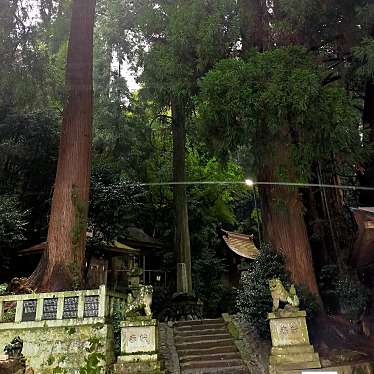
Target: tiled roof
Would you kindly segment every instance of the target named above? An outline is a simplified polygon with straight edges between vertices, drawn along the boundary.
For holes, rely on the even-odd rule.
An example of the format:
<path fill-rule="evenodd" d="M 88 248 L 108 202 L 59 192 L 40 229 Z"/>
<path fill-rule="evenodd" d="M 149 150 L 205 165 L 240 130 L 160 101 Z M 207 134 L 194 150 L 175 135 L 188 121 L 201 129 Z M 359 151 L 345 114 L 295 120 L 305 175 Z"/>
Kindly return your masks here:
<path fill-rule="evenodd" d="M 231 232 L 223 230 L 224 234 L 223 238 L 228 247 L 234 252 L 240 256 L 245 258 L 254 259 L 259 255 L 259 251 L 255 245 L 251 236 L 235 232 Z"/>

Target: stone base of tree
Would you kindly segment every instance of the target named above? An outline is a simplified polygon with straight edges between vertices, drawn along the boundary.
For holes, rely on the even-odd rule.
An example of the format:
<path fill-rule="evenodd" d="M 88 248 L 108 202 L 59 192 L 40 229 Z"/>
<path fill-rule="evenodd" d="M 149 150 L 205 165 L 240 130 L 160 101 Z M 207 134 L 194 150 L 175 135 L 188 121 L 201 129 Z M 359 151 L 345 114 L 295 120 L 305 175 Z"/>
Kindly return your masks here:
<path fill-rule="evenodd" d="M 203 309 L 203 304 L 195 295 L 191 294 L 179 293 L 174 294 L 170 303 L 164 311 L 160 315 L 160 320 L 165 322 L 172 321 L 198 320 L 202 320 L 204 316 Z"/>
<path fill-rule="evenodd" d="M 314 351 L 314 347 L 310 344 L 308 331 L 306 321 L 306 311 L 285 311 L 281 310 L 277 312 L 268 314 L 268 318 L 270 322 L 270 326 L 272 341 L 272 348 L 269 360 L 269 373 L 277 373 L 278 371 L 304 369 L 317 369 L 321 368 L 319 354 Z"/>

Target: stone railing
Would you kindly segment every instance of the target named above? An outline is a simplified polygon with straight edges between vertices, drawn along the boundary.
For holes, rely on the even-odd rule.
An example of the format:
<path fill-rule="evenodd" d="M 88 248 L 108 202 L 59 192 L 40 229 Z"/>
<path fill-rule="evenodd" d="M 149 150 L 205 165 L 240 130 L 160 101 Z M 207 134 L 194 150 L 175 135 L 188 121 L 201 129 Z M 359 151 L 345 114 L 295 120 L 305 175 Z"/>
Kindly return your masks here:
<path fill-rule="evenodd" d="M 0 329 L 9 328 L 9 324 L 20 324 L 34 322 L 55 321 L 82 320 L 90 318 L 101 318 L 104 320 L 112 315 L 116 305 L 123 306 L 126 301 L 126 295 L 110 291 L 104 285 L 96 290 L 74 291 L 34 294 L 14 295 L 0 296 Z"/>

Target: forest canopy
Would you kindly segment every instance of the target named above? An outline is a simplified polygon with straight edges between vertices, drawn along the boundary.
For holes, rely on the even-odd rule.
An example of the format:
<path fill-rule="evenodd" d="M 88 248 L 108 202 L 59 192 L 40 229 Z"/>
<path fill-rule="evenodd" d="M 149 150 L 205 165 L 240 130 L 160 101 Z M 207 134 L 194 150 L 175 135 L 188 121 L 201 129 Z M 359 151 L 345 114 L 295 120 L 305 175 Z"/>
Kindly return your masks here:
<path fill-rule="evenodd" d="M 269 246 L 283 257 L 291 281 L 307 288 L 321 306 L 327 301 L 323 280 L 327 270 L 336 265 L 335 279 L 347 273 L 354 283 L 373 289 L 365 270 L 351 262 L 358 231 L 350 208 L 374 205 L 372 189 L 354 190 L 354 187 L 374 188 L 374 5 L 369 1 L 263 0 L 81 0 L 0 0 L 0 231 L 1 281 L 9 281 L 14 275 L 27 277 L 34 288 L 64 289 L 85 286 L 86 258 L 94 253 L 103 255 L 104 247 L 116 241 L 130 227 L 139 228 L 160 243 L 161 270 L 171 274 L 166 295 L 178 291 L 195 292 L 203 301 L 214 300 L 207 307 L 207 314 L 216 315 L 232 290 L 221 280 L 227 269 L 227 248 L 222 238 L 222 229 L 252 235 L 257 247 Z M 47 253 L 39 265 L 20 263 L 19 250 L 47 241 Z M 177 264 L 186 264 L 186 285 L 178 283 Z M 250 188 L 243 183 L 246 178 L 268 183 Z M 70 219 L 62 235 L 59 214 Z M 53 267 L 66 274 L 57 280 Z M 307 186 L 285 186 L 278 183 L 301 183 Z M 336 187 L 319 188 L 322 184 Z"/>

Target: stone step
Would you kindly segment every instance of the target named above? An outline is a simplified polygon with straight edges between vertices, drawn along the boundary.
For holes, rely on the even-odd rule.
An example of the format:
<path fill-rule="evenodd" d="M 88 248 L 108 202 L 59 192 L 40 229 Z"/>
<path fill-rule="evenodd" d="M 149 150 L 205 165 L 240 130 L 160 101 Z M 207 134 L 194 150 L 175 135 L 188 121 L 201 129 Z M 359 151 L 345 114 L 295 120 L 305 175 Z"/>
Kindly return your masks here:
<path fill-rule="evenodd" d="M 132 366 L 127 363 L 115 363 L 112 367 L 112 371 L 116 374 L 131 374 L 135 373 L 140 374 L 151 374 L 149 373 L 156 374 L 165 374 L 165 371 L 160 368 L 160 369 L 156 368 L 156 369 L 150 367 L 148 368 L 142 368 L 143 365 L 137 367 L 132 365 Z"/>
<path fill-rule="evenodd" d="M 228 339 L 214 340 L 197 341 L 191 342 L 175 343 L 177 351 L 196 349 L 202 350 L 203 349 L 218 347 L 226 347 L 231 346 L 235 347 L 234 343 L 232 338 L 226 338 Z"/>
<path fill-rule="evenodd" d="M 205 325 L 221 323 L 225 323 L 223 319 L 221 318 L 217 318 L 219 319 L 206 319 L 200 320 L 182 321 L 178 321 L 174 323 L 174 327 L 178 327 L 176 328 L 183 327 L 187 327 L 199 325 Z"/>
<path fill-rule="evenodd" d="M 241 359 L 239 352 L 230 352 L 226 353 L 210 353 L 194 355 L 185 355 L 179 358 L 180 363 L 182 363 L 194 361 L 214 361 L 236 359 Z"/>
<path fill-rule="evenodd" d="M 222 361 L 221 360 L 215 361 L 194 361 L 186 363 L 182 363 L 180 364 L 181 370 L 188 369 L 194 369 L 215 368 L 221 368 L 238 367 L 243 366 L 243 363 L 241 359 L 230 359 L 232 360 L 228 360 Z"/>
<path fill-rule="evenodd" d="M 194 369 L 187 369 L 181 370 L 181 374 L 211 374 L 215 373 L 226 374 L 249 374 L 249 372 L 247 368 L 243 366 L 236 366 L 238 367 L 222 368 L 214 368 Z"/>
<path fill-rule="evenodd" d="M 280 373 L 284 374 L 290 372 L 298 370 L 304 371 L 306 369 L 315 369 L 317 370 L 321 368 L 320 362 L 318 361 L 305 361 L 307 362 L 299 363 L 291 363 L 283 364 L 278 366 L 274 366 L 272 367 L 276 368 L 276 373 Z"/>
<path fill-rule="evenodd" d="M 176 329 L 175 332 L 174 336 L 177 337 L 185 337 L 197 335 L 197 334 L 202 335 L 211 335 L 225 333 L 227 332 L 227 326 L 223 326 L 218 328 L 213 329 L 209 327 L 205 328 L 202 328 L 194 330 L 187 329 L 185 330 Z"/>
<path fill-rule="evenodd" d="M 309 353 L 305 352 L 307 353 L 301 353 L 286 355 L 271 355 L 269 358 L 269 363 L 272 365 L 280 365 L 287 364 L 285 365 L 292 364 L 298 364 L 306 362 L 319 362 L 319 357 L 318 353 Z"/>
<path fill-rule="evenodd" d="M 205 335 L 195 334 L 197 335 L 183 337 L 179 336 L 175 338 L 175 342 L 177 346 L 178 344 L 179 343 L 187 343 L 191 342 L 191 343 L 195 342 L 214 341 L 219 342 L 217 341 L 226 340 L 232 340 L 232 339 L 231 335 L 227 332 L 225 333 L 216 334 L 210 335 Z"/>
<path fill-rule="evenodd" d="M 206 355 L 222 354 L 227 353 L 237 353 L 237 347 L 233 344 L 231 345 L 223 346 L 219 347 L 215 346 L 207 348 L 202 348 L 198 349 L 194 348 L 186 349 L 182 350 L 178 350 L 178 354 L 180 358 L 187 356 Z"/>
<path fill-rule="evenodd" d="M 174 328 L 174 331 L 177 333 L 195 331 L 200 331 L 208 329 L 219 330 L 217 329 L 222 329 L 226 328 L 226 324 L 224 323 L 217 323 L 213 324 L 199 324 L 188 326 L 182 326 Z"/>

